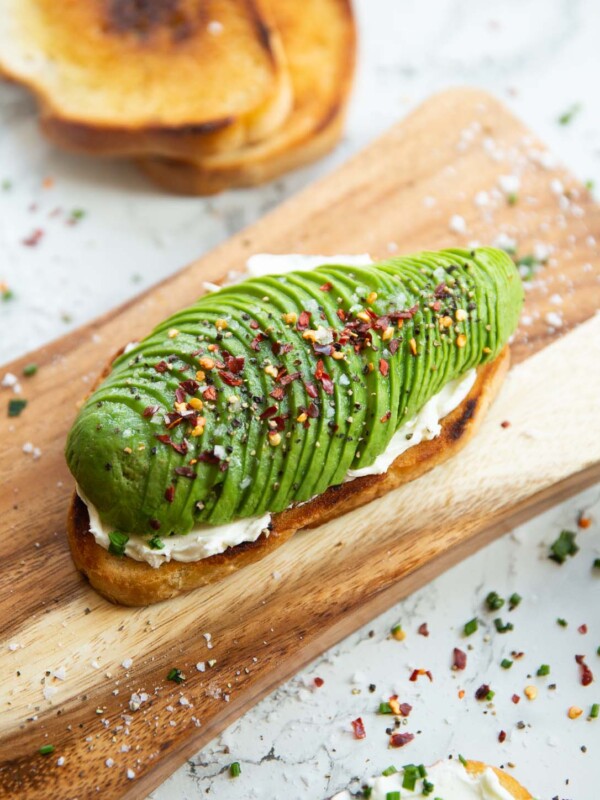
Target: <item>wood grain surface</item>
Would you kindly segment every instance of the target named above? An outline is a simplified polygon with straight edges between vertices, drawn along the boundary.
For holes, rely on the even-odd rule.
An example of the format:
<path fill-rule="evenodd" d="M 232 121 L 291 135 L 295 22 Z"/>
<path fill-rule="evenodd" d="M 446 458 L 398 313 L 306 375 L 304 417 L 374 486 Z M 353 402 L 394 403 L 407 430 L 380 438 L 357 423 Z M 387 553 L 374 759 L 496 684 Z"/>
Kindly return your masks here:
<path fill-rule="evenodd" d="M 3 559 L 0 581 L 0 797 L 33 798 L 143 797 L 190 755 L 309 660 L 380 611 L 514 524 L 600 478 L 600 425 L 590 423 L 597 414 L 600 383 L 599 269 L 600 211 L 589 195 L 498 102 L 477 90 L 459 89 L 436 96 L 355 158 L 213 252 L 134 301 L 6 368 L 17 374 L 29 360 L 41 365 L 36 376 L 23 382 L 28 406 L 19 418 L 6 418 L 10 390 L 2 391 L 0 478 Z M 480 433 L 455 460 L 363 509 L 293 538 L 285 547 L 222 583 L 144 610 L 111 606 L 86 585 L 72 565 L 65 537 L 65 517 L 72 486 L 62 455 L 65 436 L 85 390 L 115 350 L 200 294 L 204 280 L 219 280 L 254 252 L 369 252 L 376 257 L 423 248 L 497 242 L 498 235 L 515 239 L 519 255 L 550 253 L 528 285 L 523 323 L 513 342 L 513 370 Z M 507 197 L 507 174 L 521 177 L 517 197 Z M 171 667 L 181 668 L 187 679 L 180 686 L 165 679 Z M 42 449 L 39 460 L 22 451 L 27 441 Z M 136 711 L 129 707 L 134 692 L 144 700 Z M 47 743 L 56 748 L 48 757 L 37 752 Z M 216 662 L 199 673 L 196 663 Z"/>

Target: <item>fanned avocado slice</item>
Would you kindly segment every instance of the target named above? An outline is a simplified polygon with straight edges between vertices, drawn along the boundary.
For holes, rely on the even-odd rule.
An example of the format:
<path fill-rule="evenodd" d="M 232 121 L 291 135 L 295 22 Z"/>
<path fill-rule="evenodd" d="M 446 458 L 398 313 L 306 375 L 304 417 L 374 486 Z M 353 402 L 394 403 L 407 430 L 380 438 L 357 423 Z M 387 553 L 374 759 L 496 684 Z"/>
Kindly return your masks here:
<path fill-rule="evenodd" d="M 104 523 L 124 532 L 153 535 L 185 534 L 201 523 L 219 525 L 240 518 L 277 512 L 310 498 L 343 481 L 349 469 L 367 468 L 385 449 L 395 432 L 450 381 L 497 357 L 516 327 L 524 293 L 511 257 L 490 247 L 469 251 L 459 249 L 420 253 L 365 267 L 326 265 L 317 269 L 251 279 L 204 296 L 193 305 L 166 320 L 132 350 L 116 359 L 107 378 L 83 405 L 69 435 L 66 450 L 67 462 L 83 494 L 97 509 Z"/>

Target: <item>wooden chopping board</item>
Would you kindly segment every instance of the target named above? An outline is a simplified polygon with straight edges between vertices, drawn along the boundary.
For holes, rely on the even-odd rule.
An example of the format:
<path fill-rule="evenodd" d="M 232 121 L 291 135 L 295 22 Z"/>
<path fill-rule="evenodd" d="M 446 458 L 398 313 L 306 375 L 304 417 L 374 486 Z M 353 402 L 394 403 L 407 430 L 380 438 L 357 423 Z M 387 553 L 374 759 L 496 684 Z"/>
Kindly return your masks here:
<path fill-rule="evenodd" d="M 461 89 L 437 95 L 358 156 L 210 254 L 132 302 L 4 369 L 18 374 L 29 360 L 40 364 L 39 374 L 23 383 L 29 405 L 17 420 L 0 413 L 0 516 L 3 534 L 3 568 L 0 574 L 0 796 L 36 798 L 142 797 L 212 737 L 311 659 L 383 609 L 516 523 L 600 478 L 600 426 L 597 419 L 600 390 L 600 318 L 592 316 L 600 304 L 600 211 L 589 195 L 496 100 L 478 91 Z M 65 517 L 72 485 L 62 457 L 65 436 L 76 412 L 76 404 L 113 352 L 201 293 L 203 280 L 220 280 L 253 252 L 370 253 L 377 257 L 424 248 L 496 242 L 500 233 L 516 240 L 519 256 L 547 249 L 550 258 L 529 283 L 524 321 L 513 342 L 513 369 L 481 432 L 458 458 L 367 507 L 317 529 L 300 534 L 270 557 L 219 584 L 146 610 L 113 607 L 92 591 L 73 568 L 66 542 Z M 518 197 L 506 198 L 506 176 L 520 175 Z M 169 668 L 178 667 L 188 677 L 181 687 L 165 679 Z M 22 450 L 25 441 L 42 449 L 38 461 Z M 131 693 L 146 696 L 138 710 L 130 710 Z M 56 747 L 49 757 L 37 753 L 45 743 Z M 216 661 L 199 673 L 196 663 Z M 0 394 L 4 410 L 11 393 Z"/>

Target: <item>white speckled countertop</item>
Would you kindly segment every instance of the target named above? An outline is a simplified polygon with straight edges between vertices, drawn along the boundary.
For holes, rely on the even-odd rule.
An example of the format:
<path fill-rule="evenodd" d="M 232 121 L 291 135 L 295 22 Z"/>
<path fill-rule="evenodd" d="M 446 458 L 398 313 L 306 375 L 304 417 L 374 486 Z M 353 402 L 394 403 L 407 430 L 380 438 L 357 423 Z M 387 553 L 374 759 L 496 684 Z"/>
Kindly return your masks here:
<path fill-rule="evenodd" d="M 151 796 L 156 800 L 192 798 L 324 798 L 392 764 L 431 762 L 457 752 L 508 768 L 540 799 L 594 800 L 599 794 L 600 720 L 586 720 L 592 703 L 600 702 L 600 682 L 582 688 L 574 654 L 585 654 L 591 668 L 600 676 L 600 572 L 591 566 L 600 553 L 600 490 L 596 488 L 559 506 L 461 564 L 336 647 L 254 709 L 190 761 Z M 14 300 L 0 304 L 0 363 L 40 345 L 121 302 L 196 257 L 356 151 L 434 91 L 456 84 L 480 85 L 504 99 L 582 179 L 600 181 L 600 107 L 598 101 L 600 9 L 596 0 L 359 0 L 361 62 L 345 140 L 334 154 L 320 163 L 260 189 L 229 193 L 207 201 L 159 195 L 131 166 L 74 158 L 51 149 L 38 134 L 33 103 L 18 87 L 0 86 L 0 279 L 14 292 Z M 405 729 L 417 736 L 402 752 L 387 749 L 389 718 L 375 715 L 377 704 L 395 693 L 414 707 Z M 575 531 L 581 510 L 594 521 L 577 535 L 581 551 L 561 568 L 547 559 L 548 546 L 564 527 Z M 500 614 L 514 622 L 515 630 L 500 636 L 481 602 L 491 588 L 506 596 L 516 590 L 524 599 L 517 610 Z M 468 670 L 458 674 L 449 668 L 453 646 L 468 648 Z M 487 682 L 496 693 L 492 707 L 474 700 L 474 690 Z M 469 640 L 461 639 L 462 624 L 477 614 L 485 622 Z M 432 670 L 434 681 L 409 682 L 407 676 L 415 665 Z M 388 638 L 390 627 L 400 620 L 408 635 L 403 643 Z M 361 715 L 368 738 L 355 741 L 350 722 Z M 498 664 L 514 650 L 526 653 L 507 671 Z M 233 761 L 241 762 L 242 776 L 232 780 L 226 768 Z M 529 702 L 522 694 L 526 684 L 538 687 L 538 698 Z M 571 124 L 559 125 L 558 116 L 576 106 Z M 541 679 L 534 674 L 541 663 L 551 664 L 551 675 Z M 566 710 L 575 704 L 584 710 L 579 719 L 569 720 Z M 428 622 L 429 638 L 416 633 L 422 622 Z M 69 217 L 81 208 L 84 217 L 69 225 Z M 566 629 L 555 623 L 558 616 L 569 621 Z M 518 706 L 510 702 L 513 692 L 522 696 Z M 23 245 L 33 233 L 37 246 Z M 319 689 L 313 684 L 316 675 L 325 681 Z M 504 744 L 497 742 L 501 729 L 507 734 Z"/>

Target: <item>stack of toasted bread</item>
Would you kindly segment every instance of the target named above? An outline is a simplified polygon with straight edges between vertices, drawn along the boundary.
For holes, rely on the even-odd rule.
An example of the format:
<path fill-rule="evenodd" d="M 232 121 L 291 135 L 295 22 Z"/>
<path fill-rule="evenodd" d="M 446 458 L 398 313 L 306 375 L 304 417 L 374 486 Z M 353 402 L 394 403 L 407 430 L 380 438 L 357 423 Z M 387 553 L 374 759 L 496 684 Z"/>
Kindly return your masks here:
<path fill-rule="evenodd" d="M 54 143 L 73 151 L 96 155 L 134 158 L 144 172 L 166 189 L 186 194 L 212 194 L 231 187 L 254 186 L 315 159 L 331 148 L 339 138 L 354 68 L 355 30 L 350 0 L 60 0 L 0 0 L 0 73 L 27 86 L 38 97 L 43 131 Z"/>

